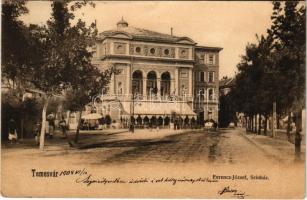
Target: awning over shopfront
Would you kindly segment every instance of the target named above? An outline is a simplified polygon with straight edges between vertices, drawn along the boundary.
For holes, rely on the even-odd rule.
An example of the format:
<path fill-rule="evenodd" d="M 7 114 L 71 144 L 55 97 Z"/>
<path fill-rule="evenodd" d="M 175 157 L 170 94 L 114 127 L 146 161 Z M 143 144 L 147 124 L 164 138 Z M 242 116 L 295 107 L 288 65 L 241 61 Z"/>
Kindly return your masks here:
<path fill-rule="evenodd" d="M 87 120 L 93 120 L 102 118 L 102 115 L 98 113 L 92 113 L 84 115 L 80 118 Z"/>
<path fill-rule="evenodd" d="M 192 117 L 197 115 L 192 111 L 192 110 L 189 105 L 185 102 L 157 102 L 151 101 L 153 102 L 147 101 L 143 101 L 139 102 L 134 102 L 134 116 L 136 116 L 140 115 L 141 117 L 148 116 L 148 117 L 153 116 L 162 116 L 166 115 L 167 116 L 171 116 L 172 112 L 174 112 L 178 115 Z M 122 106 L 122 111 L 123 115 L 131 115 L 132 113 L 132 102 L 121 102 Z"/>

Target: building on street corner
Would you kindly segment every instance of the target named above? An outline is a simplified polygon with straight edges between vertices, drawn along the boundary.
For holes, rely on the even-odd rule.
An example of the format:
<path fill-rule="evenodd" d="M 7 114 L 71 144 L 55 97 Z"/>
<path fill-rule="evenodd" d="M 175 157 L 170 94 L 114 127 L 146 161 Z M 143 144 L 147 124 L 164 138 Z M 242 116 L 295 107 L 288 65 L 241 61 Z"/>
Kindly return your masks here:
<path fill-rule="evenodd" d="M 231 90 L 234 87 L 235 83 L 235 78 L 228 78 L 226 77 L 222 79 L 219 82 L 219 91 L 220 95 L 227 95 Z"/>
<path fill-rule="evenodd" d="M 124 122 L 132 120 L 137 125 L 155 124 L 161 126 L 170 124 L 172 117 L 176 116 L 186 125 L 211 119 L 218 122 L 219 72 L 219 53 L 223 48 L 215 47 L 200 46 L 189 37 L 180 37 L 173 35 L 172 28 L 170 34 L 160 33 L 131 26 L 122 18 L 117 24 L 115 29 L 105 31 L 99 34 L 99 38 L 94 49 L 93 64 L 104 70 L 112 66 L 119 70 L 118 74 L 113 75 L 110 83 L 108 93 L 100 96 L 95 103 L 96 112 L 106 115 L 110 115 L 112 119 L 117 122 Z"/>

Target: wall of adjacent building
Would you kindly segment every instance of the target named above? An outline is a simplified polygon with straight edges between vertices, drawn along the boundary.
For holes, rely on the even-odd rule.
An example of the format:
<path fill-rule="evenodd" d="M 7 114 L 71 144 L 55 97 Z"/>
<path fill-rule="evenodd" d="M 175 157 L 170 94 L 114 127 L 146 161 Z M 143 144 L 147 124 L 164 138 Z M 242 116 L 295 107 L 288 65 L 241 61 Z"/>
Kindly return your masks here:
<path fill-rule="evenodd" d="M 194 103 L 195 111 L 199 113 L 204 112 L 204 121 L 211 117 L 214 121 L 218 121 L 218 110 L 219 88 L 219 52 L 215 50 L 210 50 L 203 48 L 197 48 L 195 51 L 195 65 L 193 70 L 194 84 Z M 214 99 L 208 101 L 208 90 L 213 88 L 214 94 Z M 213 82 L 209 82 L 209 73 L 213 73 Z M 199 99 L 199 94 L 205 94 L 205 97 Z M 209 56 L 213 56 L 213 62 L 210 63 Z M 211 116 L 208 116 L 208 111 L 212 112 Z M 205 74 L 202 81 L 201 73 Z M 199 90 L 205 91 L 204 93 L 200 93 Z"/>

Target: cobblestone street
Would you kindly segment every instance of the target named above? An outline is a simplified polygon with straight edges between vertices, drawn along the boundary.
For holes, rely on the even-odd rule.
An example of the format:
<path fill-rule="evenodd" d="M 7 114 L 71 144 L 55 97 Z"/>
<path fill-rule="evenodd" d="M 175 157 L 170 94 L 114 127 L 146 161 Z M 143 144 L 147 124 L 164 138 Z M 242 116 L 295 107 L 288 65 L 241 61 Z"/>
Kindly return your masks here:
<path fill-rule="evenodd" d="M 217 132 L 200 130 L 187 130 L 183 131 L 163 130 L 158 131 L 138 130 L 134 134 L 122 130 L 118 133 L 114 132 L 107 134 L 96 133 L 84 134 L 81 133 L 79 148 L 70 148 L 67 141 L 62 139 L 47 141 L 45 152 L 40 152 L 34 144 L 23 142 L 15 146 L 10 144 L 5 144 L 3 151 L 3 158 L 9 162 L 15 158 L 19 160 L 27 159 L 34 154 L 54 162 L 62 158 L 67 162 L 76 163 L 86 163 L 96 165 L 101 165 L 149 163 L 188 163 L 199 162 L 212 165 L 235 164 L 254 164 L 259 162 L 268 164 L 289 163 L 294 162 L 294 145 L 288 142 L 263 136 L 252 135 L 246 134 L 243 129 L 221 129 Z M 74 135 L 72 133 L 69 138 L 72 139 Z"/>
<path fill-rule="evenodd" d="M 18 144 L 3 144 L 2 149 L 2 177 L 8 185 L 14 185 L 24 177 L 28 177 L 31 184 L 41 183 L 40 187 L 32 188 L 31 192 L 44 195 L 42 188 L 53 188 L 62 187 L 75 181 L 74 177 L 63 177 L 53 182 L 42 182 L 48 179 L 33 178 L 31 170 L 44 171 L 80 170 L 84 169 L 97 178 L 110 177 L 120 177 L 124 179 L 139 177 L 175 177 L 180 178 L 185 177 L 199 177 L 216 175 L 266 175 L 270 180 L 282 183 L 284 187 L 291 182 L 292 189 L 290 193 L 277 191 L 273 193 L 266 187 L 267 181 L 254 181 L 244 182 L 238 181 L 234 187 L 238 187 L 252 196 L 260 194 L 264 197 L 273 196 L 292 197 L 303 192 L 303 184 L 299 184 L 299 188 L 294 186 L 304 181 L 304 177 L 295 175 L 304 172 L 304 162 L 294 162 L 294 145 L 286 141 L 259 135 L 246 134 L 244 129 L 221 129 L 217 132 L 198 130 L 184 130 L 176 131 L 167 129 L 163 130 L 136 130 L 133 134 L 125 130 L 106 132 L 82 132 L 80 136 L 80 145 L 76 148 L 71 148 L 66 139 L 62 139 L 61 134 L 46 142 L 46 147 L 44 151 L 40 151 L 33 141 L 22 141 Z M 218 190 L 233 183 L 221 180 L 218 184 L 201 185 L 188 185 L 191 196 L 196 197 L 206 196 L 216 197 Z M 162 189 L 156 194 L 151 193 L 152 187 L 141 187 L 144 197 L 149 193 L 153 197 L 162 197 L 168 193 L 163 193 L 166 186 L 170 190 L 179 191 L 188 186 L 180 185 L 175 187 L 170 185 L 161 185 Z M 103 187 L 96 185 L 85 190 L 82 189 L 82 185 L 73 184 L 73 188 L 83 191 L 86 198 L 87 192 L 98 192 L 102 195 L 107 192 L 109 187 Z M 75 196 L 74 190 L 68 191 L 61 191 L 62 196 Z M 24 192 L 30 191 L 26 186 L 16 185 Z M 70 133 L 69 140 L 73 140 L 74 134 Z M 122 187 L 123 191 L 129 192 L 129 188 Z M 139 193 L 134 193 L 135 197 L 139 197 Z M 304 158 L 304 152 L 302 152 L 302 158 Z M 253 187 L 252 191 L 247 188 Z M 203 191 L 201 193 L 195 191 Z"/>
<path fill-rule="evenodd" d="M 167 136 L 160 140 L 150 144 L 141 145 L 108 158 L 102 159 L 102 163 L 131 163 L 129 162 L 137 163 L 152 162 L 173 163 L 202 162 L 214 164 L 233 164 L 240 163 L 249 164 L 256 163 L 260 161 L 263 163 L 275 163 L 284 162 L 294 160 L 294 151 L 291 155 L 291 148 L 287 155 L 280 151 L 280 155 L 276 155 L 276 149 L 274 154 L 268 151 L 266 151 L 260 146 L 254 143 L 248 137 L 244 136 L 242 130 L 230 130 L 225 129 L 218 132 L 212 132 L 198 131 L 175 135 Z M 281 143 L 277 139 L 274 144 Z M 293 144 L 288 144 L 289 146 L 293 146 Z"/>

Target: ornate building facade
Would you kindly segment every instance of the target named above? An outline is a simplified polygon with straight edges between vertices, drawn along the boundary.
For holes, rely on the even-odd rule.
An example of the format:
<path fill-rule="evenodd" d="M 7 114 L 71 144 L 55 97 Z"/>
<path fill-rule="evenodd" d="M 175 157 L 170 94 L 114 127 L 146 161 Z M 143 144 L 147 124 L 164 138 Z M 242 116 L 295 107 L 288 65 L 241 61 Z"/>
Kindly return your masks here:
<path fill-rule="evenodd" d="M 132 27 L 123 19 L 117 23 L 117 28 L 113 30 L 105 31 L 99 34 L 99 38 L 94 49 L 93 64 L 104 70 L 112 66 L 120 72 L 112 76 L 109 88 L 108 93 L 101 98 L 102 102 L 97 108 L 97 112 L 104 114 L 110 114 L 113 119 L 122 121 L 133 118 L 139 125 L 152 122 L 161 125 L 168 125 L 173 114 L 179 116 L 181 120 L 190 123 L 199 120 L 213 119 L 214 121 L 218 121 L 218 114 L 219 52 L 222 48 L 212 47 L 198 46 L 196 42 L 187 37 L 178 37 L 171 34 L 165 34 L 133 27 Z"/>

